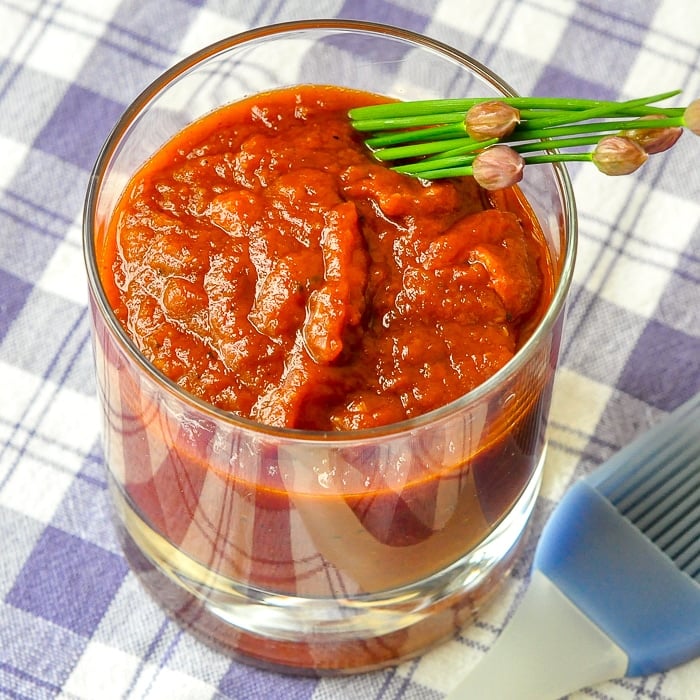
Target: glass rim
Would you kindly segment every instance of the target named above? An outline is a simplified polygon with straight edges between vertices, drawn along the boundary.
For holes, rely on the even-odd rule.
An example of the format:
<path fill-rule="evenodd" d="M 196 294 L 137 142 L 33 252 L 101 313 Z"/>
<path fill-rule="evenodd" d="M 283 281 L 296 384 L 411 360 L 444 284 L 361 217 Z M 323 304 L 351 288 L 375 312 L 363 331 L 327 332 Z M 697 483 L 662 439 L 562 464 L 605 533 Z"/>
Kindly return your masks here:
<path fill-rule="evenodd" d="M 319 441 L 352 444 L 409 433 L 447 419 L 479 400 L 516 373 L 532 357 L 541 338 L 549 332 L 563 310 L 572 280 L 576 255 L 578 228 L 575 200 L 572 186 L 566 167 L 561 163 L 549 164 L 562 205 L 565 236 L 564 255 L 560 266 L 560 275 L 548 308 L 533 332 L 510 360 L 491 376 L 468 392 L 448 403 L 415 417 L 375 427 L 340 431 L 323 431 L 271 426 L 217 407 L 187 392 L 148 361 L 119 322 L 107 299 L 97 266 L 94 229 L 96 207 L 107 166 L 133 120 L 173 80 L 202 62 L 242 45 L 262 38 L 317 30 L 382 35 L 432 50 L 459 63 L 476 74 L 505 96 L 518 96 L 516 92 L 496 74 L 477 60 L 447 44 L 414 31 L 386 24 L 358 20 L 317 19 L 292 21 L 267 25 L 241 32 L 213 43 L 187 56 L 159 75 L 130 103 L 105 140 L 90 175 L 83 210 L 83 252 L 87 273 L 89 289 L 103 320 L 124 351 L 153 382 L 181 401 L 216 420 L 263 435 L 304 442 Z"/>

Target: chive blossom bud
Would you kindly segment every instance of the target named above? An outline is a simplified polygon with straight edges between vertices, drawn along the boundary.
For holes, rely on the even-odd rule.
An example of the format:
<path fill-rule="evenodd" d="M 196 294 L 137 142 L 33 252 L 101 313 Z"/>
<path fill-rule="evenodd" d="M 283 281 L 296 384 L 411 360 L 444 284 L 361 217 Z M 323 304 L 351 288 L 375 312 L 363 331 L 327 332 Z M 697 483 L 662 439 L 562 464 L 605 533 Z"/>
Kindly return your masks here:
<path fill-rule="evenodd" d="M 643 127 L 622 131 L 618 135 L 631 139 L 637 143 L 649 154 L 659 153 L 667 150 L 673 146 L 680 137 L 682 133 L 682 127 L 669 127 L 663 128 Z M 664 119 L 665 117 L 659 114 L 651 114 L 640 117 L 641 120 L 647 120 Z"/>
<path fill-rule="evenodd" d="M 686 108 L 684 112 L 683 119 L 684 123 L 690 131 L 697 135 L 700 135 L 700 99 L 694 99 Z"/>
<path fill-rule="evenodd" d="M 631 139 L 618 135 L 602 137 L 591 154 L 591 160 L 601 172 L 607 175 L 625 175 L 634 172 L 647 160 L 648 154 L 638 143 Z"/>
<path fill-rule="evenodd" d="M 517 151 L 506 145 L 495 145 L 480 152 L 476 157 L 473 163 L 473 176 L 479 185 L 488 190 L 497 190 L 506 188 L 515 184 L 522 179 L 525 162 L 523 158 Z"/>
<path fill-rule="evenodd" d="M 465 118 L 465 124 L 468 135 L 477 140 L 484 140 L 494 138 L 502 138 L 510 134 L 520 122 L 520 114 L 519 110 L 503 102 L 497 101 L 489 101 L 475 104 L 468 111 Z"/>

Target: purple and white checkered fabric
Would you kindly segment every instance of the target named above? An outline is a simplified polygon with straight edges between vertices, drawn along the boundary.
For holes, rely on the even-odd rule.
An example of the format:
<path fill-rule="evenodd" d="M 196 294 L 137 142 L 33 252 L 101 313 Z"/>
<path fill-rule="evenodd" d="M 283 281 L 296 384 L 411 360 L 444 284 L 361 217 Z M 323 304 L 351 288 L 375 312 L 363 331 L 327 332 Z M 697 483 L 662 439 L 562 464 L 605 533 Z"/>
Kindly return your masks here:
<path fill-rule="evenodd" d="M 130 0 L 0 0 L 0 543 L 0 698 L 161 699 L 257 698 L 389 700 L 393 698 L 439 700 L 494 641 L 526 587 L 535 536 L 495 602 L 460 637 L 421 658 L 390 670 L 336 679 L 291 678 L 250 668 L 207 648 L 168 619 L 143 590 L 124 560 L 113 529 L 101 452 L 80 233 L 83 198 L 98 150 L 122 111 L 149 82 L 178 59 L 211 42 L 250 27 L 313 16 L 353 18 L 384 22 L 423 32 L 465 51 L 494 69 L 522 94 L 631 98 L 682 87 L 684 103 L 700 95 L 700 4 L 667 0 L 605 2 L 601 0 L 423 0 L 315 0 L 150 1 Z M 542 494 L 535 517 L 534 536 L 570 482 L 625 445 L 635 434 L 700 390 L 700 144 L 686 134 L 674 149 L 625 178 L 607 178 L 588 166 L 570 168 L 579 208 L 581 242 L 562 358 L 554 396 L 550 445 Z M 610 683 L 572 696 L 621 699 L 688 700 L 700 697 L 700 660 L 665 674 Z"/>

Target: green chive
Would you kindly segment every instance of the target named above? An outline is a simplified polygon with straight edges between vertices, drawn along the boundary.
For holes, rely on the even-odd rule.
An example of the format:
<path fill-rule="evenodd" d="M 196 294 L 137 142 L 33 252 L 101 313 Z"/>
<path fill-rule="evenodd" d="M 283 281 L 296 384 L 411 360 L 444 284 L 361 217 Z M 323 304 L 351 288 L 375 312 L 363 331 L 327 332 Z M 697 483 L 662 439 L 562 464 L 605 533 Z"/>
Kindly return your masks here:
<path fill-rule="evenodd" d="M 597 145 L 612 132 L 630 139 L 638 138 L 637 149 L 643 148 L 640 130 L 650 129 L 661 130 L 654 141 L 663 140 L 656 151 L 650 149 L 648 153 L 660 152 L 675 143 L 681 128 L 686 127 L 688 108 L 674 107 L 663 108 L 653 104 L 680 94 L 680 89 L 632 100 L 616 101 L 547 97 L 488 97 L 407 102 L 394 102 L 351 109 L 348 113 L 354 129 L 367 134 L 366 143 L 379 161 L 408 161 L 392 167 L 395 171 L 427 179 L 473 175 L 473 164 L 478 155 L 491 146 L 501 143 L 522 154 L 526 164 L 578 161 L 591 161 L 594 152 L 581 151 L 588 146 Z M 466 135 L 466 114 L 474 105 L 489 101 L 503 102 L 519 109 L 520 122 L 514 130 L 506 136 L 479 141 Z M 664 141 L 664 129 L 677 132 Z M 638 119 L 654 115 L 655 119 Z"/>
<path fill-rule="evenodd" d="M 406 143 L 418 141 L 427 141 L 442 138 L 451 138 L 464 137 L 466 133 L 466 128 L 462 119 L 461 123 L 423 129 L 416 129 L 408 131 L 401 131 L 389 134 L 382 135 L 368 139 L 364 142 L 371 148 L 377 148 L 389 146 L 402 143 Z"/>
<path fill-rule="evenodd" d="M 375 157 L 383 161 L 417 157 L 449 150 L 455 148 L 484 142 L 476 142 L 472 139 L 468 138 L 454 138 L 440 141 L 433 141 L 405 146 L 400 146 L 381 149 L 374 152 Z"/>

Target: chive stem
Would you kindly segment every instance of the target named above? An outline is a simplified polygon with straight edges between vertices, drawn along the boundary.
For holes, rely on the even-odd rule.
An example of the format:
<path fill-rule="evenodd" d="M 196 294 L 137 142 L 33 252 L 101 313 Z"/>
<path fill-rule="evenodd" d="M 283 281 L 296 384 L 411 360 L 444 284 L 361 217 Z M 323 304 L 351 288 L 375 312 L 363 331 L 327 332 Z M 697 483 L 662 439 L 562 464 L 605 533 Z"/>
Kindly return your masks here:
<path fill-rule="evenodd" d="M 601 137 L 598 134 L 589 136 L 553 139 L 545 141 L 537 141 L 525 143 L 518 143 L 511 145 L 513 149 L 521 153 L 568 148 L 573 148 L 590 145 L 598 143 Z"/>
<path fill-rule="evenodd" d="M 484 141 L 475 141 L 471 144 L 468 144 L 435 154 L 426 156 L 423 160 L 425 162 L 435 161 L 435 160 L 469 154 L 500 142 L 498 138 L 495 138 Z"/>
<path fill-rule="evenodd" d="M 558 162 L 567 162 L 582 161 L 586 162 L 591 161 L 591 152 L 586 152 L 584 153 L 559 153 L 537 154 L 524 157 L 525 162 L 529 164 L 540 164 Z"/>
<path fill-rule="evenodd" d="M 408 166 L 399 166 L 392 168 L 395 171 L 413 175 L 423 179 L 432 180 L 453 177 L 457 177 L 473 175 L 473 164 L 474 157 L 472 157 L 470 162 L 452 166 L 446 165 L 437 166 L 433 169 L 414 170 Z M 548 153 L 528 156 L 524 156 L 524 160 L 526 164 L 539 164 L 561 162 L 569 162 L 578 161 L 587 162 L 591 161 L 591 153 Z"/>
<path fill-rule="evenodd" d="M 615 175 L 631 173 L 652 153 L 659 153 L 673 145 L 685 127 L 699 135 L 697 100 L 687 107 L 662 108 L 654 103 L 679 95 L 680 89 L 633 100 L 613 101 L 570 98 L 494 97 L 408 102 L 393 102 L 356 108 L 348 112 L 354 129 L 367 134 L 366 143 L 379 161 L 405 161 L 391 167 L 395 171 L 427 179 L 473 175 L 482 186 L 488 189 L 503 187 L 518 181 L 522 175 L 523 164 L 592 161 L 604 174 Z M 513 106 L 518 111 L 476 107 L 478 113 L 466 114 L 471 108 L 485 102 L 500 102 Z M 468 136 L 472 128 L 484 134 L 494 134 L 493 138 L 481 139 Z M 503 165 L 504 178 L 493 172 Z M 498 150 L 490 151 L 489 147 L 497 145 Z"/>
<path fill-rule="evenodd" d="M 401 131 L 370 138 L 365 141 L 366 145 L 373 149 L 403 143 L 434 140 L 438 138 L 454 138 L 466 136 L 466 129 L 463 119 L 460 123 L 422 129 L 416 129 L 408 131 Z"/>
<path fill-rule="evenodd" d="M 619 102 L 578 98 L 538 97 L 495 97 L 486 97 L 423 100 L 404 102 L 397 101 L 349 109 L 348 116 L 354 122 L 375 119 L 384 120 L 388 118 L 424 115 L 432 115 L 453 112 L 465 112 L 477 103 L 497 100 L 518 108 L 529 109 L 549 109 L 584 110 L 604 105 L 619 105 Z M 682 90 L 675 90 L 659 94 L 651 98 L 642 98 L 649 102 L 671 98 L 680 94 Z"/>
<path fill-rule="evenodd" d="M 420 178 L 432 180 L 451 177 L 457 177 L 473 175 L 473 165 L 467 165 L 460 167 L 453 167 L 422 172 L 416 175 Z"/>
<path fill-rule="evenodd" d="M 618 114 L 624 114 L 627 108 L 631 108 L 644 106 L 651 102 L 655 102 L 673 95 L 675 93 L 662 93 L 662 94 L 619 103 L 610 102 L 579 112 L 573 114 L 569 113 L 564 113 L 560 116 L 544 117 L 540 119 L 535 119 L 530 122 L 531 129 L 546 128 L 551 126 L 555 126 Z"/>
<path fill-rule="evenodd" d="M 613 132 L 630 129 L 655 129 L 682 126 L 682 116 L 650 121 L 630 120 L 599 122 L 590 122 L 573 125 L 530 129 L 530 123 L 526 122 L 514 130 L 509 139 L 519 151 L 518 143 L 532 140 L 547 139 L 580 134 L 601 133 Z M 400 132 L 394 135 L 386 135 L 366 140 L 366 144 L 372 148 L 382 148 L 398 144 L 435 139 L 441 136 L 451 138 L 466 134 L 465 129 L 460 125 L 449 126 L 418 130 L 410 132 Z M 457 155 L 496 143 L 498 139 L 484 141 L 474 140 L 470 143 L 448 151 L 438 151 L 437 155 L 431 155 L 427 158 L 443 157 Z M 414 157 L 427 154 L 406 150 L 403 155 L 386 151 L 381 159 L 387 160 Z M 561 147 L 553 143 L 554 148 Z M 545 148 L 541 144 L 538 148 Z M 590 140 L 586 143 L 595 143 Z"/>
<path fill-rule="evenodd" d="M 394 171 L 410 174 L 421 174 L 425 172 L 446 168 L 450 168 L 472 164 L 477 155 L 472 153 L 459 156 L 455 156 L 433 160 L 421 160 L 413 163 L 392 167 Z"/>
<path fill-rule="evenodd" d="M 411 174 L 421 174 L 425 172 L 471 164 L 477 156 L 473 148 L 471 153 L 463 150 L 458 154 L 449 155 L 443 154 L 411 163 L 393 167 L 395 171 Z M 596 144 L 599 140 L 598 136 L 572 138 L 553 140 L 549 143 L 544 143 L 540 141 L 523 144 L 517 144 L 510 146 L 519 153 L 527 153 L 548 150 L 548 148 L 554 149 L 573 148 Z M 540 162 L 554 162 L 558 160 L 579 160 L 579 153 L 557 153 L 550 151 L 541 155 L 545 158 L 556 157 L 555 160 L 544 160 Z M 533 156 L 528 156 L 524 158 L 528 163 Z"/>
<path fill-rule="evenodd" d="M 470 138 L 454 138 L 444 140 L 421 143 L 380 149 L 374 152 L 374 156 L 382 161 L 416 157 L 424 155 L 428 155 L 450 150 L 454 148 L 476 144 L 483 146 L 484 142 L 478 142 Z"/>
<path fill-rule="evenodd" d="M 356 131 L 365 132 L 384 131 L 396 129 L 409 128 L 421 126 L 432 126 L 438 124 L 458 123 L 464 121 L 465 112 L 451 112 L 437 114 L 433 113 L 417 115 L 400 116 L 383 118 L 379 117 L 370 119 L 352 120 L 352 126 Z"/>
<path fill-rule="evenodd" d="M 533 147 L 524 147 L 519 144 L 528 141 L 537 140 L 535 150 L 546 148 L 539 139 L 552 139 L 551 148 L 570 147 L 557 144 L 556 137 L 587 133 L 613 132 L 627 129 L 662 128 L 679 126 L 683 123 L 681 118 L 670 118 L 645 121 L 641 120 L 628 120 L 605 122 L 592 122 L 575 125 L 543 128 L 530 130 L 527 124 L 517 128 L 511 135 L 512 147 L 519 151 L 532 150 Z M 395 160 L 440 154 L 447 157 L 483 148 L 496 143 L 498 139 L 479 141 L 468 137 L 462 138 L 449 137 L 443 140 L 432 141 L 401 146 L 381 148 L 375 152 L 375 156 L 382 161 Z M 579 145 L 594 144 L 600 137 L 589 137 L 584 141 L 580 141 Z M 381 144 L 368 139 L 367 144 L 373 148 Z M 463 132 L 455 130 L 454 135 Z M 434 131 L 432 136 L 440 136 Z"/>
<path fill-rule="evenodd" d="M 590 122 L 567 126 L 550 127 L 535 129 L 531 129 L 529 123 L 523 124 L 521 127 L 517 127 L 511 135 L 511 140 L 515 141 L 537 139 L 545 139 L 558 136 L 563 136 L 582 133 L 589 133 L 612 132 L 630 129 L 659 128 L 682 126 L 682 117 L 673 117 L 671 118 L 650 120 L 646 121 L 640 119 L 600 122 Z"/>

